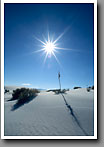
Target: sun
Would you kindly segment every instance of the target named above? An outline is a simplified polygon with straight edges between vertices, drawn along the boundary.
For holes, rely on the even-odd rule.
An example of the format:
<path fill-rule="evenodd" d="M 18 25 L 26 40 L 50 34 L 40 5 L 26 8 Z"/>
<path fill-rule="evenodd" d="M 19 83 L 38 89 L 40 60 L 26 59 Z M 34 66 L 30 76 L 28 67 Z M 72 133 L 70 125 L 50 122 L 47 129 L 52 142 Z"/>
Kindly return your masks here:
<path fill-rule="evenodd" d="M 53 42 L 47 42 L 46 45 L 44 45 L 45 52 L 49 54 L 53 54 L 53 53 L 55 50 L 55 46 Z"/>
<path fill-rule="evenodd" d="M 35 51 L 38 52 L 42 51 L 46 53 L 44 60 L 44 64 L 45 62 L 47 58 L 47 57 L 51 57 L 53 55 L 58 63 L 59 63 L 59 62 L 55 54 L 56 51 L 57 53 L 57 49 L 62 49 L 58 47 L 56 43 L 58 41 L 56 40 L 52 41 L 54 40 L 50 38 L 49 34 L 48 33 L 48 37 L 47 41 L 45 37 L 44 36 L 44 41 L 41 40 L 35 37 L 38 41 L 42 43 L 41 48 L 42 46 L 42 49 Z"/>
<path fill-rule="evenodd" d="M 45 53 L 44 64 L 45 62 L 48 56 L 49 57 L 54 56 L 57 62 L 57 63 L 61 64 L 60 63 L 58 59 L 55 54 L 56 52 L 57 54 L 58 50 L 70 50 L 72 49 L 67 49 L 56 46 L 59 45 L 57 43 L 59 40 L 65 33 L 68 29 L 66 28 L 64 32 L 59 35 L 54 41 L 54 39 L 52 36 L 51 38 L 48 31 L 48 35 L 47 40 L 43 35 L 43 40 L 38 39 L 40 38 L 35 37 L 35 39 L 39 41 L 41 44 L 41 49 L 34 52 L 41 52 L 41 51 Z"/>

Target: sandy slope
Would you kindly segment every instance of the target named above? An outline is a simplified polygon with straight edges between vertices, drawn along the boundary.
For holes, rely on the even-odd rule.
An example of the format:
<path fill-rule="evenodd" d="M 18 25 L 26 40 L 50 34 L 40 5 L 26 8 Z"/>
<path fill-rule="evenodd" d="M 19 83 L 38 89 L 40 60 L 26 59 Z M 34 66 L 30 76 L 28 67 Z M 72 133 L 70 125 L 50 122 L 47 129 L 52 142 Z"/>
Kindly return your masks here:
<path fill-rule="evenodd" d="M 71 136 L 76 135 L 74 136 L 85 135 L 92 135 L 94 134 L 93 127 L 93 107 L 94 95 L 93 91 L 89 92 L 86 91 L 86 89 L 80 89 L 76 90 L 71 90 L 67 92 L 68 93 L 63 95 L 59 94 L 57 95 L 52 92 L 47 92 L 43 91 L 36 97 L 30 102 L 27 104 L 25 104 L 14 111 L 11 111 L 11 109 L 16 102 L 17 101 L 6 101 L 11 98 L 12 94 L 5 94 L 5 111 L 4 118 L 5 126 L 4 130 L 5 136 L 13 136 L 17 135 L 21 136 L 21 135 L 25 136 L 29 135 L 34 136 L 51 135 L 56 136 L 54 135 L 62 136 L 66 135 Z"/>

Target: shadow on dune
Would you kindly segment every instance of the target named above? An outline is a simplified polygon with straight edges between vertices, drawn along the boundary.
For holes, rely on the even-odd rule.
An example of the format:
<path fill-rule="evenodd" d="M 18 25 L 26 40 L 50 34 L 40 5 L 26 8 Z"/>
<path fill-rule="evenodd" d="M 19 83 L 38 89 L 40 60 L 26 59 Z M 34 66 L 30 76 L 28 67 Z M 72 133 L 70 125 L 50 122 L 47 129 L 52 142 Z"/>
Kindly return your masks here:
<path fill-rule="evenodd" d="M 30 102 L 35 98 L 37 97 L 35 96 L 31 97 L 30 97 L 25 100 L 21 100 L 17 101 L 17 103 L 12 106 L 11 111 L 14 111 L 21 107 L 25 104 L 29 103 Z"/>
<path fill-rule="evenodd" d="M 81 125 L 74 113 L 72 108 L 71 105 L 68 104 L 63 94 L 61 93 L 62 96 L 64 100 L 65 104 L 70 111 L 70 112 L 74 119 L 77 124 L 86 136 L 88 136 L 88 135 Z"/>

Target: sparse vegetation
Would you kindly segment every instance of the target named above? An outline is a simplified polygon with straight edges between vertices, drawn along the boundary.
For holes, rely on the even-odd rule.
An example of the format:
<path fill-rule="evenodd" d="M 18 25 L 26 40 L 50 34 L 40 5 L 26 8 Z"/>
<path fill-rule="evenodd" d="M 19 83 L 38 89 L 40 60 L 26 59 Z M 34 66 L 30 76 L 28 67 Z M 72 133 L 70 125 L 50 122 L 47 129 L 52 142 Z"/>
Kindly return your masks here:
<path fill-rule="evenodd" d="M 59 89 L 49 89 L 51 90 L 47 90 L 47 92 L 59 92 L 61 90 Z"/>
<path fill-rule="evenodd" d="M 90 92 L 91 88 L 90 86 L 88 87 L 87 88 L 87 92 Z"/>
<path fill-rule="evenodd" d="M 94 86 L 90 87 L 92 86 L 90 86 L 86 88 L 89 93 L 91 91 L 89 90 L 94 90 Z"/>
<path fill-rule="evenodd" d="M 30 101 L 33 97 L 37 96 L 37 93 L 39 93 L 39 90 L 35 89 L 23 88 L 19 89 L 13 90 L 12 99 L 10 100 L 17 100 L 17 103 L 24 103 Z"/>
<path fill-rule="evenodd" d="M 78 89 L 82 87 L 80 87 L 75 87 L 72 89 Z"/>
<path fill-rule="evenodd" d="M 52 89 L 54 90 L 50 89 L 52 90 L 47 90 L 47 92 L 50 92 L 51 91 L 55 93 L 56 94 L 63 93 L 67 93 L 65 92 L 70 90 L 68 89 L 61 89 L 63 90 L 57 89 Z"/>
<path fill-rule="evenodd" d="M 94 90 L 94 86 L 90 87 L 93 89 L 91 90 Z"/>
<path fill-rule="evenodd" d="M 5 89 L 5 92 L 3 93 L 6 93 L 10 91 L 6 89 Z"/>

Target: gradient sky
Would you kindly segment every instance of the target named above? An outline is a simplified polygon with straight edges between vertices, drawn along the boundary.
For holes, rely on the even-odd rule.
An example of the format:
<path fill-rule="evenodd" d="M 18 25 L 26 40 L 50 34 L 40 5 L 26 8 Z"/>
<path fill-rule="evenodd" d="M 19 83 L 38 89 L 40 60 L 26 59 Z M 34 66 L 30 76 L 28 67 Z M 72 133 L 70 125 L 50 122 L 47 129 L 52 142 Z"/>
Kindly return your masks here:
<path fill-rule="evenodd" d="M 94 83 L 94 23 L 93 19 L 94 15 L 94 4 L 5 4 L 5 16 L 4 20 L 5 25 L 4 36 L 5 34 L 4 41 L 4 79 L 5 85 L 14 85 L 21 86 L 26 84 L 30 84 L 30 87 L 43 88 L 59 88 L 58 77 L 58 70 L 61 74 L 61 78 L 62 88 L 72 88 L 75 86 L 82 86 L 80 87 L 92 86 Z M 41 43 L 34 38 L 36 37 L 44 41 L 43 34 L 47 40 L 48 32 L 49 32 L 50 37 L 55 39 L 62 33 L 67 30 L 61 38 L 57 42 L 59 47 L 68 49 L 70 48 L 73 50 L 58 50 L 58 53 L 55 54 L 60 62 L 60 66 L 57 62 L 54 56 L 48 57 L 44 65 L 44 60 L 45 54 L 42 52 L 37 52 L 33 53 L 33 52 L 41 49 Z"/>

